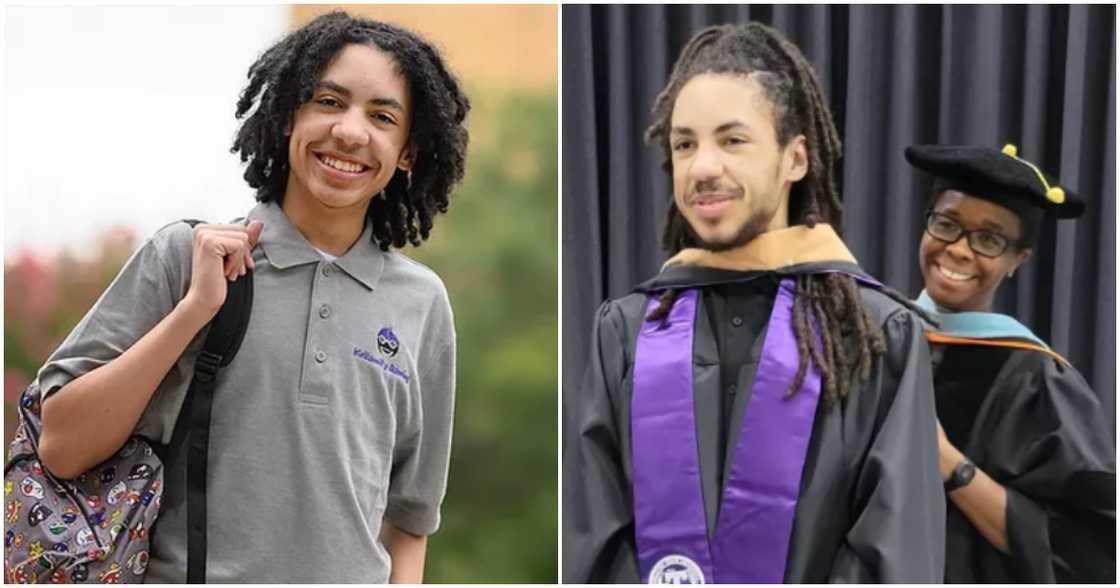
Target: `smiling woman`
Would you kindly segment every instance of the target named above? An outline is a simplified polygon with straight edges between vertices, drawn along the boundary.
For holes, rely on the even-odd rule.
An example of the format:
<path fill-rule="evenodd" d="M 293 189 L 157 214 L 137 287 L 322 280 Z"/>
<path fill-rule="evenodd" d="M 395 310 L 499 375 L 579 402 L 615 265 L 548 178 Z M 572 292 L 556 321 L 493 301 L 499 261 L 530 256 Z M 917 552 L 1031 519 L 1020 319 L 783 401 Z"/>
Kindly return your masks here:
<path fill-rule="evenodd" d="M 1098 398 L 1070 362 L 1053 351 L 1029 329 L 1010 316 L 993 312 L 993 300 L 1001 284 L 1031 255 L 1044 215 L 1062 218 L 1080 217 L 1084 205 L 1076 195 L 1068 193 L 1009 145 L 1001 151 L 984 147 L 923 145 L 907 148 L 905 157 L 912 165 L 937 177 L 918 260 L 926 286 L 918 302 L 939 319 L 939 325 L 928 325 L 939 432 L 940 473 L 949 496 L 945 582 L 1113 582 L 1115 575 L 1113 544 L 1115 529 L 1115 452 Z"/>
<path fill-rule="evenodd" d="M 951 189 L 940 192 L 927 218 L 927 228 L 920 246 L 920 266 L 929 294 L 944 307 L 957 311 L 990 311 L 997 288 L 1004 279 L 1010 276 L 1031 254 L 1029 242 L 1023 241 L 1024 224 L 1018 215 L 1000 205 Z"/>

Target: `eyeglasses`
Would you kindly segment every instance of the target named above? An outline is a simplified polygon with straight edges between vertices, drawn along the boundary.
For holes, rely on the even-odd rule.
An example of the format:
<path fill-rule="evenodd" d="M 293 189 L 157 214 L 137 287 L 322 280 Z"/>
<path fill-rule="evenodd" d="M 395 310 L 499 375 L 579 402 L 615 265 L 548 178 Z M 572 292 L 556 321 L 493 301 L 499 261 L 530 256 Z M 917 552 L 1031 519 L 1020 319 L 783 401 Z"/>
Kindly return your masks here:
<path fill-rule="evenodd" d="M 940 241 L 951 244 L 957 242 L 962 236 L 967 237 L 967 242 L 971 250 L 978 255 L 991 258 L 999 257 L 1012 245 L 1018 246 L 1021 241 L 1013 241 L 1003 235 L 987 230 L 966 231 L 961 224 L 951 217 L 931 211 L 926 215 L 926 232 L 932 237 Z"/>

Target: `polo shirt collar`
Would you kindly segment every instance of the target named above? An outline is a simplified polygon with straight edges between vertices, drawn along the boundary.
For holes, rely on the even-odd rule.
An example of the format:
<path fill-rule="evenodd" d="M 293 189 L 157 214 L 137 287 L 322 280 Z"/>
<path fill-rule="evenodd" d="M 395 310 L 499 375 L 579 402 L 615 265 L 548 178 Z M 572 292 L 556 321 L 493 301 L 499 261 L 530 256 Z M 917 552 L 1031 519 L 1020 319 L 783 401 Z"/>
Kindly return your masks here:
<path fill-rule="evenodd" d="M 324 261 L 323 256 L 316 250 L 290 221 L 280 206 L 274 203 L 260 203 L 248 215 L 249 220 L 262 220 L 264 224 L 259 244 L 270 264 L 278 269 L 285 269 L 299 265 Z M 372 226 L 367 222 L 361 236 L 348 251 L 334 262 L 345 273 L 371 290 L 375 287 L 384 266 L 386 253 L 380 250 L 378 246 L 371 242 Z"/>

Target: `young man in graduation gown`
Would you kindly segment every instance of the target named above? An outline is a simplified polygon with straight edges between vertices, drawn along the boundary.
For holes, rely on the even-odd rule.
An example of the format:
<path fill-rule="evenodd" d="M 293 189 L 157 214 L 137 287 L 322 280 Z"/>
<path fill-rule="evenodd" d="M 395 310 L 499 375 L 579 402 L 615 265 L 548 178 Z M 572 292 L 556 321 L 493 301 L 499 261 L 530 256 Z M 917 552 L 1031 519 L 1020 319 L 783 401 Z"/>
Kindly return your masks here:
<path fill-rule="evenodd" d="M 949 499 L 947 527 L 946 582 L 1115 582 L 1115 444 L 1099 400 L 1076 369 L 1015 318 L 991 311 L 997 289 L 1032 254 L 1044 217 L 1076 218 L 1085 208 L 1077 196 L 1057 186 L 1031 162 L 1019 157 L 1013 144 L 1002 149 L 967 146 L 922 145 L 908 148 L 905 155 L 912 165 L 936 177 L 918 258 L 926 286 L 917 302 L 937 317 L 939 325 L 929 327 L 939 428 L 941 473 Z"/>
<path fill-rule="evenodd" d="M 706 28 L 686 45 L 656 106 L 647 138 L 664 149 L 675 192 L 663 240 L 674 256 L 663 271 L 628 296 L 602 304 L 592 339 L 590 369 L 579 396 L 571 402 L 573 436 L 565 442 L 563 499 L 564 582 L 741 583 L 792 582 L 940 582 L 943 569 L 944 500 L 937 470 L 936 428 L 927 349 L 920 321 L 895 293 L 882 288 L 861 270 L 830 224 L 839 225 L 840 203 L 833 186 L 840 141 L 812 71 L 799 50 L 770 28 L 754 24 Z"/>

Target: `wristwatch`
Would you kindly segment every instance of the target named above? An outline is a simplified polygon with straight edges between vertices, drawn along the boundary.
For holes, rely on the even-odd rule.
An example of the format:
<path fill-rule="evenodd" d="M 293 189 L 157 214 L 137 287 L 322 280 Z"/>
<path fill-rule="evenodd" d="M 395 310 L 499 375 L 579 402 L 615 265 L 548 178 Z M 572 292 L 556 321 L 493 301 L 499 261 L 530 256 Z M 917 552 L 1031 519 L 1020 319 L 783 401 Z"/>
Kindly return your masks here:
<path fill-rule="evenodd" d="M 949 478 L 944 483 L 945 492 L 951 492 L 959 489 L 967 485 L 973 480 L 977 469 L 975 465 L 966 457 L 954 468 Z"/>

